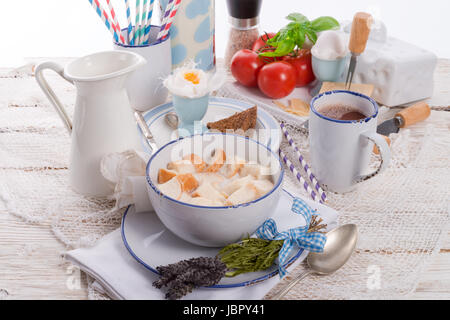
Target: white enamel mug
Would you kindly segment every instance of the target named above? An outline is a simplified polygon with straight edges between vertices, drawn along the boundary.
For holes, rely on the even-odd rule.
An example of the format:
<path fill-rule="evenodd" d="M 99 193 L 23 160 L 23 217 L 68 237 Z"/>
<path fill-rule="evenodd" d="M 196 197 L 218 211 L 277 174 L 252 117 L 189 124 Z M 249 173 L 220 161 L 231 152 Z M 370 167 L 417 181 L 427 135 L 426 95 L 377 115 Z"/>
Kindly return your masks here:
<path fill-rule="evenodd" d="M 318 181 L 328 190 L 340 193 L 344 193 L 353 190 L 359 182 L 366 180 L 382 172 L 390 165 L 390 149 L 384 138 L 376 132 L 378 112 L 378 104 L 369 97 L 359 93 L 343 90 L 324 92 L 316 97 L 311 101 L 311 110 L 309 122 L 309 135 L 311 162 Z M 338 120 L 324 116 L 317 111 L 328 105 L 341 105 L 350 106 L 367 116 L 361 120 Z M 369 163 L 374 144 L 379 148 L 381 158 L 381 162 L 379 166 L 374 172 L 368 173 Z"/>
<path fill-rule="evenodd" d="M 163 84 L 163 80 L 171 73 L 172 65 L 170 37 L 167 37 L 163 40 L 155 41 L 161 27 L 152 25 L 150 29 L 149 44 L 135 45 L 128 45 L 115 42 L 113 45 L 114 50 L 126 51 L 136 53 L 145 58 L 147 64 L 131 75 L 126 86 L 132 108 L 139 111 L 144 112 L 153 108 L 166 102 L 168 95 L 168 91 Z M 127 39 L 127 31 L 125 28 L 122 33 Z"/>

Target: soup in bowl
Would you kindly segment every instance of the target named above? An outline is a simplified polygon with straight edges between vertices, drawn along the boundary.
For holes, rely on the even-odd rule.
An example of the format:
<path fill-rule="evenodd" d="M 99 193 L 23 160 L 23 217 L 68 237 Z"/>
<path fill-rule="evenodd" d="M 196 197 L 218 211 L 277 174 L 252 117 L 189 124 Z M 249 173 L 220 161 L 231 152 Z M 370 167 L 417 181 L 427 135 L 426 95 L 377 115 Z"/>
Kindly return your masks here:
<path fill-rule="evenodd" d="M 147 165 L 147 186 L 149 197 L 158 216 L 164 225 L 176 235 L 193 244 L 211 247 L 219 247 L 238 241 L 251 234 L 269 217 L 273 214 L 279 199 L 284 171 L 278 156 L 267 147 L 259 142 L 243 136 L 227 133 L 207 133 L 188 137 L 170 142 L 161 148 L 152 156 Z"/>

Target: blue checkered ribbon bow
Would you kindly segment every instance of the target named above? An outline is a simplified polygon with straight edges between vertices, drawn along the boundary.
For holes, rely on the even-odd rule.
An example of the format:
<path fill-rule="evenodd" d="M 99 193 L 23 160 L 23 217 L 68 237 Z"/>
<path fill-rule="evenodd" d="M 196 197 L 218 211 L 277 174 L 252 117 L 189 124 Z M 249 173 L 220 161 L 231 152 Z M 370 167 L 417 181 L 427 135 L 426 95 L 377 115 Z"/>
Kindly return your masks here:
<path fill-rule="evenodd" d="M 326 241 L 326 237 L 324 234 L 317 232 L 313 232 L 307 233 L 313 213 L 310 207 L 302 200 L 298 198 L 295 198 L 291 209 L 294 213 L 302 215 L 306 221 L 306 225 L 302 227 L 293 228 L 286 231 L 280 232 L 277 231 L 276 222 L 272 219 L 268 219 L 260 226 L 256 232 L 257 237 L 266 240 L 285 240 L 278 256 L 280 278 L 282 278 L 287 272 L 284 267 L 291 252 L 294 248 L 295 243 L 299 247 L 312 252 L 322 252 Z"/>

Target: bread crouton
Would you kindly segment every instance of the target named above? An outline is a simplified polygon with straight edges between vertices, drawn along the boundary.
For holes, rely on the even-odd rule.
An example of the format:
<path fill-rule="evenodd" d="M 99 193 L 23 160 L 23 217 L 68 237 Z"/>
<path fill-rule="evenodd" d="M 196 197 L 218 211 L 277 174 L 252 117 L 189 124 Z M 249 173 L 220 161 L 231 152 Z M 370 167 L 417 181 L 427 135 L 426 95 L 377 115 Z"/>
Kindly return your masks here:
<path fill-rule="evenodd" d="M 162 184 L 159 184 L 158 187 L 162 194 L 177 200 L 181 197 L 182 191 L 181 185 L 179 181 L 176 177 L 175 177 L 170 180 Z"/>
<path fill-rule="evenodd" d="M 193 197 L 201 197 L 216 201 L 224 202 L 226 199 L 226 195 L 214 188 L 214 186 L 209 183 L 202 183 L 192 194 Z"/>
<path fill-rule="evenodd" d="M 254 163 L 247 163 L 243 165 L 243 167 L 239 170 L 239 174 L 243 177 L 248 176 L 246 175 L 251 175 L 257 179 L 259 180 L 262 179 L 266 178 L 271 175 L 270 174 L 270 167 L 264 166 Z"/>
<path fill-rule="evenodd" d="M 217 173 L 201 172 L 202 173 L 198 173 L 194 174 L 194 176 L 200 184 L 205 183 L 209 183 L 215 187 L 220 183 L 224 181 L 225 179 L 223 176 Z"/>
<path fill-rule="evenodd" d="M 227 198 L 226 203 L 229 205 L 236 205 L 245 203 L 250 202 L 258 198 L 258 192 L 254 185 L 250 183 L 248 183 L 237 190 L 233 193 Z"/>
<path fill-rule="evenodd" d="M 178 161 L 169 162 L 167 166 L 167 169 L 174 171 L 175 171 L 179 174 L 191 173 L 195 173 L 196 172 L 196 168 L 195 167 L 190 160 L 176 160 Z"/>
<path fill-rule="evenodd" d="M 181 188 L 183 192 L 187 192 L 189 193 L 197 189 L 198 185 L 199 185 L 198 182 L 191 173 L 185 173 L 187 174 L 183 174 L 177 175 L 177 178 L 181 185 Z"/>
<path fill-rule="evenodd" d="M 222 191 L 228 195 L 230 195 L 240 188 L 255 179 L 250 175 L 247 176 L 243 177 L 230 182 L 221 189 L 221 191 Z"/>
<path fill-rule="evenodd" d="M 161 168 L 158 172 L 158 183 L 161 184 L 166 182 L 170 180 L 178 174 L 174 171 Z"/>
<path fill-rule="evenodd" d="M 273 189 L 274 185 L 270 180 L 265 179 L 263 180 L 256 180 L 252 181 L 252 185 L 256 188 L 258 197 L 261 197 L 269 192 Z"/>
<path fill-rule="evenodd" d="M 183 160 L 189 160 L 194 166 L 196 170 L 196 172 L 201 172 L 205 169 L 207 165 L 200 156 L 197 155 L 192 153 L 183 157 Z"/>
<path fill-rule="evenodd" d="M 234 176 L 239 173 L 240 169 L 243 168 L 244 164 L 245 164 L 245 160 L 240 158 L 236 156 L 233 162 L 231 163 L 226 163 L 219 171 L 222 175 L 228 179 L 232 178 Z"/>
<path fill-rule="evenodd" d="M 224 164 L 226 160 L 226 155 L 224 150 L 222 149 L 216 149 L 214 152 L 214 154 L 209 162 L 208 161 L 208 166 L 205 171 L 208 172 L 217 172 Z"/>

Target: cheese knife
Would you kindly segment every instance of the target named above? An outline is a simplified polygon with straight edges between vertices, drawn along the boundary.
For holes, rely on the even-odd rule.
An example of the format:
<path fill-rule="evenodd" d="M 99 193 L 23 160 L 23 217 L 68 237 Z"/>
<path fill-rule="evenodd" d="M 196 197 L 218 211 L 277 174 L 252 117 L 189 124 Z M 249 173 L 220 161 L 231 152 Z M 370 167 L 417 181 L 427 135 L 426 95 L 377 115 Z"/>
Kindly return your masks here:
<path fill-rule="evenodd" d="M 354 17 L 352 24 L 349 45 L 349 49 L 351 53 L 351 58 L 349 68 L 346 79 L 346 84 L 345 86 L 347 90 L 350 90 L 357 63 L 357 58 L 360 54 L 364 52 L 369 36 L 373 19 L 371 15 L 367 13 L 363 12 L 357 12 Z"/>
<path fill-rule="evenodd" d="M 377 133 L 382 135 L 387 136 L 392 133 L 398 133 L 400 128 L 404 128 L 424 120 L 428 118 L 431 112 L 430 108 L 428 104 L 424 102 L 419 102 L 399 112 L 391 119 L 387 120 L 380 124 L 377 128 Z"/>

